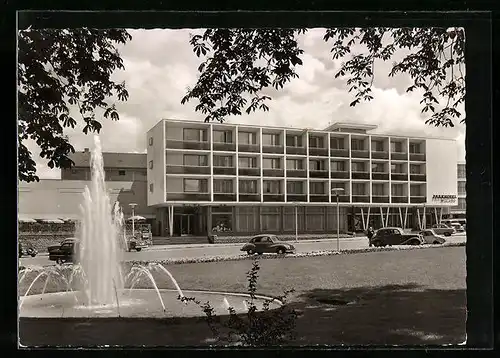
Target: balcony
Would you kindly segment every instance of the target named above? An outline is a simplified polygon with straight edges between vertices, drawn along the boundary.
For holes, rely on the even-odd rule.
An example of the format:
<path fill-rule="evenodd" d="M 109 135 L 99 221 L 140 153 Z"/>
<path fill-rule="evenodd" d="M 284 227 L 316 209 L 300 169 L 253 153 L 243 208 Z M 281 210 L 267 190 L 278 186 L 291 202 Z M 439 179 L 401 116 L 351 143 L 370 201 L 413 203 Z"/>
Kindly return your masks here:
<path fill-rule="evenodd" d="M 287 194 L 287 202 L 307 202 L 307 195 L 303 194 Z"/>
<path fill-rule="evenodd" d="M 349 157 L 349 150 L 347 149 L 341 148 L 337 148 L 339 149 L 331 149 L 330 151 L 330 155 L 333 157 Z"/>
<path fill-rule="evenodd" d="M 236 201 L 236 194 L 232 193 L 214 193 L 214 201 L 222 201 L 226 202 L 229 201 Z"/>
<path fill-rule="evenodd" d="M 379 196 L 381 195 L 372 195 L 372 202 L 375 203 L 389 203 L 389 196 L 387 195 Z"/>
<path fill-rule="evenodd" d="M 312 156 L 328 156 L 328 150 L 327 148 L 323 148 L 309 147 L 309 155 Z"/>
<path fill-rule="evenodd" d="M 307 151 L 305 147 L 301 147 L 287 146 L 286 148 L 286 152 L 287 154 L 302 155 L 306 155 L 307 153 Z"/>
<path fill-rule="evenodd" d="M 391 160 L 407 160 L 408 158 L 408 154 L 404 152 L 392 152 L 391 155 Z"/>
<path fill-rule="evenodd" d="M 166 174 L 210 174 L 210 167 L 208 166 L 189 166 L 171 165 L 167 165 L 166 168 Z"/>
<path fill-rule="evenodd" d="M 410 203 L 425 203 L 426 201 L 426 197 L 424 196 L 411 196 L 410 199 Z"/>
<path fill-rule="evenodd" d="M 406 196 L 392 196 L 392 203 L 408 203 L 408 197 Z"/>
<path fill-rule="evenodd" d="M 349 179 L 349 172 L 347 171 L 332 171 L 331 174 L 331 178 L 336 179 Z"/>
<path fill-rule="evenodd" d="M 355 203 L 368 203 L 370 202 L 370 198 L 369 195 L 353 195 L 352 198 L 352 202 Z"/>
<path fill-rule="evenodd" d="M 284 202 L 284 194 L 265 193 L 264 192 L 263 198 L 264 196 L 263 201 L 266 202 Z"/>
<path fill-rule="evenodd" d="M 213 167 L 213 174 L 216 175 L 236 175 L 236 168 L 234 167 Z"/>
<path fill-rule="evenodd" d="M 407 181 L 408 179 L 408 174 L 406 173 L 391 173 L 391 180 L 400 181 Z"/>
<path fill-rule="evenodd" d="M 260 176 L 260 168 L 239 168 L 238 173 L 239 171 L 239 175 L 244 176 Z"/>
<path fill-rule="evenodd" d="M 213 150 L 216 151 L 234 151 L 236 150 L 236 146 L 235 143 L 216 142 L 214 142 L 213 145 Z"/>
<path fill-rule="evenodd" d="M 166 201 L 210 201 L 211 197 L 210 193 L 167 193 L 166 196 Z"/>
<path fill-rule="evenodd" d="M 282 169 L 276 169 L 264 168 L 263 171 L 263 176 L 270 177 L 283 177 L 284 175 L 284 170 Z"/>
<path fill-rule="evenodd" d="M 287 175 L 287 177 L 295 177 L 304 178 L 308 175 L 307 174 L 306 170 L 300 169 L 292 169 L 286 171 Z"/>
<path fill-rule="evenodd" d="M 413 181 L 420 181 L 425 182 L 426 180 L 426 174 L 410 174 L 410 180 Z"/>
<path fill-rule="evenodd" d="M 245 152 L 256 153 L 260 152 L 260 146 L 257 144 L 239 144 L 238 147 L 238 151 L 241 152 Z"/>
<path fill-rule="evenodd" d="M 309 202 L 329 202 L 329 199 L 328 194 L 310 194 L 309 198 L 310 198 Z"/>
<path fill-rule="evenodd" d="M 354 158 L 369 158 L 369 151 L 367 150 L 352 150 L 351 153 L 351 157 Z"/>
<path fill-rule="evenodd" d="M 372 179 L 375 180 L 389 180 L 389 173 L 376 172 L 372 172 Z"/>
<path fill-rule="evenodd" d="M 365 179 L 369 180 L 370 178 L 370 173 L 368 172 L 361 172 L 357 171 L 359 172 L 352 172 L 352 179 Z"/>
<path fill-rule="evenodd" d="M 372 151 L 372 159 L 389 159 L 389 153 L 386 151 Z"/>
<path fill-rule="evenodd" d="M 426 157 L 425 153 L 410 153 L 410 161 L 425 161 L 426 159 Z"/>
<path fill-rule="evenodd" d="M 262 150 L 263 153 L 269 153 L 280 154 L 284 154 L 284 146 L 280 145 L 273 146 L 267 145 L 263 145 Z"/>
<path fill-rule="evenodd" d="M 179 149 L 200 150 L 209 150 L 210 146 L 209 142 L 205 141 L 194 141 L 172 140 L 167 140 L 166 143 L 166 148 L 169 149 Z"/>
<path fill-rule="evenodd" d="M 312 178 L 324 178 L 328 179 L 329 177 L 328 171 L 326 170 L 309 170 L 309 177 Z"/>
<path fill-rule="evenodd" d="M 350 196 L 348 195 L 339 195 L 338 198 L 339 202 L 349 202 L 350 200 Z M 337 195 L 331 195 L 331 199 L 332 203 L 336 203 L 337 201 Z"/>
<path fill-rule="evenodd" d="M 239 197 L 239 201 L 242 202 L 260 202 L 261 199 L 260 194 L 256 193 L 240 193 Z"/>

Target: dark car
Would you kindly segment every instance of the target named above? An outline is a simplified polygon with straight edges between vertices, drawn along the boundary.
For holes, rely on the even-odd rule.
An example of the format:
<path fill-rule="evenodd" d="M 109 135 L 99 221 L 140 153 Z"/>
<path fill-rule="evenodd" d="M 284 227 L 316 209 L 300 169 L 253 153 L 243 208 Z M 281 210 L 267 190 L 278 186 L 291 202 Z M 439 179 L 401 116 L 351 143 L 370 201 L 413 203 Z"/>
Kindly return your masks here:
<path fill-rule="evenodd" d="M 439 235 L 432 229 L 428 229 L 420 232 L 426 244 L 443 244 L 447 241 L 446 240 L 443 236 Z"/>
<path fill-rule="evenodd" d="M 60 245 L 52 246 L 48 247 L 49 259 L 51 261 L 56 261 L 56 263 L 61 264 L 69 262 L 73 262 L 73 263 L 77 262 L 77 255 L 79 247 L 79 241 L 74 238 L 69 238 L 62 241 Z"/>
<path fill-rule="evenodd" d="M 376 231 L 375 235 L 371 238 L 370 242 L 373 246 L 378 247 L 397 245 L 421 245 L 425 243 L 422 236 L 417 233 L 405 233 L 402 228 L 394 227 L 385 227 L 387 228 L 382 228 Z"/>
<path fill-rule="evenodd" d="M 247 254 L 252 255 L 256 253 L 258 254 L 269 253 L 275 253 L 279 254 L 294 253 L 296 248 L 292 245 L 285 242 L 280 241 L 275 235 L 258 235 L 251 238 L 251 240 L 242 247 L 241 250 L 247 252 Z"/>
<path fill-rule="evenodd" d="M 19 252 L 19 258 L 23 257 L 24 256 L 28 256 L 35 257 L 38 253 L 38 252 L 35 248 L 30 245 L 28 245 L 26 246 L 21 243 L 18 244 Z"/>

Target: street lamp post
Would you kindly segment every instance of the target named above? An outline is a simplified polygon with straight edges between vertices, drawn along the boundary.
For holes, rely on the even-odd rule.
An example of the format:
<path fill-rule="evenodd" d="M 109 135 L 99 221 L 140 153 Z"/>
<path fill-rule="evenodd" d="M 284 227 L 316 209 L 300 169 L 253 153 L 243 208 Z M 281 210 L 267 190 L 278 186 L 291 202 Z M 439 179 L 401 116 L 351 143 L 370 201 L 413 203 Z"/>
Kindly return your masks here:
<path fill-rule="evenodd" d="M 130 203 L 129 206 L 131 207 L 132 211 L 132 237 L 135 237 L 135 207 L 138 205 L 135 203 Z"/>
<path fill-rule="evenodd" d="M 337 209 L 337 251 L 341 251 L 339 249 L 339 239 L 340 233 L 339 229 L 340 225 L 339 203 L 339 193 L 345 192 L 343 188 L 332 188 L 330 192 L 335 193 L 336 197 Z"/>

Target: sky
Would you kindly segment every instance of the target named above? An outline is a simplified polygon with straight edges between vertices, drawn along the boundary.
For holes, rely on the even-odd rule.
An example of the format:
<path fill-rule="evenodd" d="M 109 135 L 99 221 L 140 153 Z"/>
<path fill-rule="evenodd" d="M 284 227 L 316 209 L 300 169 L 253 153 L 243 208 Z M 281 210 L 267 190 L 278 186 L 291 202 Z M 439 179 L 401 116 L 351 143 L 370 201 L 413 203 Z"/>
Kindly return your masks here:
<path fill-rule="evenodd" d="M 303 63 L 297 70 L 299 78 L 294 79 L 279 91 L 269 90 L 272 100 L 268 102 L 269 112 L 260 111 L 247 115 L 230 117 L 226 120 L 231 123 L 246 123 L 276 126 L 322 129 L 334 122 L 349 122 L 375 124 L 379 128 L 372 133 L 385 133 L 397 135 L 430 136 L 456 138 L 458 159 L 465 160 L 465 126 L 458 124 L 453 128 L 438 128 L 424 124 L 426 117 L 421 114 L 420 93 L 405 93 L 412 80 L 406 74 L 388 78 L 392 61 L 376 63 L 375 78 L 372 89 L 374 100 L 350 108 L 353 95 L 347 91 L 346 79 L 334 79 L 342 60 L 332 60 L 329 45 L 322 40 L 324 29 L 316 28 L 299 37 L 299 43 L 304 52 L 301 56 Z M 189 87 L 193 87 L 197 79 L 197 69 L 201 61 L 193 52 L 189 42 L 190 34 L 200 33 L 200 29 L 156 29 L 152 30 L 129 30 L 133 40 L 118 48 L 126 69 L 113 73 L 113 80 L 125 81 L 129 94 L 128 102 L 115 101 L 121 118 L 117 122 L 104 119 L 100 135 L 103 151 L 146 153 L 146 132 L 163 118 L 193 120 L 202 120 L 204 115 L 195 111 L 196 100 L 182 106 L 181 100 Z M 84 135 L 81 120 L 79 126 L 65 131 L 77 152 L 92 147 L 93 139 L 91 135 Z M 60 179 L 60 170 L 50 169 L 38 155 L 36 145 L 27 142 L 37 164 L 37 173 L 41 179 Z"/>

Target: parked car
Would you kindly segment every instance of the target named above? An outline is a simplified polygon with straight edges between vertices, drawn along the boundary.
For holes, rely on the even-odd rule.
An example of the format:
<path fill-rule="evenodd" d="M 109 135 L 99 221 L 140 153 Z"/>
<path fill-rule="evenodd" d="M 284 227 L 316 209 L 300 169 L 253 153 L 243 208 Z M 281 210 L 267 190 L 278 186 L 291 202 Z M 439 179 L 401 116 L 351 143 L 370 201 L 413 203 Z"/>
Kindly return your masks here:
<path fill-rule="evenodd" d="M 448 225 L 448 226 L 454 228 L 456 232 L 463 232 L 465 231 L 464 227 L 460 222 L 456 221 L 451 221 L 445 224 Z"/>
<path fill-rule="evenodd" d="M 369 240 L 371 244 L 376 247 L 398 245 L 421 245 L 425 243 L 423 237 L 418 233 L 407 233 L 403 231 L 403 229 L 396 227 L 386 227 L 380 229 L 376 231 L 375 235 Z"/>
<path fill-rule="evenodd" d="M 18 244 L 19 252 L 19 258 L 23 257 L 24 256 L 28 256 L 35 257 L 38 253 L 38 252 L 35 248 L 30 245 L 26 246 L 21 243 Z"/>
<path fill-rule="evenodd" d="M 148 247 L 147 243 L 143 240 L 142 241 L 142 236 L 141 232 L 139 232 L 134 235 L 136 236 L 132 236 L 127 239 L 127 251 L 131 252 L 133 250 L 140 252 L 143 248 L 147 248 Z"/>
<path fill-rule="evenodd" d="M 439 235 L 450 236 L 455 233 L 456 233 L 456 230 L 454 228 L 442 223 L 443 224 L 436 224 L 432 226 L 432 229 Z"/>
<path fill-rule="evenodd" d="M 252 255 L 256 253 L 258 254 L 269 253 L 275 253 L 279 254 L 294 253 L 296 250 L 294 246 L 285 242 L 281 241 L 274 235 L 257 235 L 252 237 L 249 242 L 244 245 L 240 250 L 248 253 L 246 254 Z"/>
<path fill-rule="evenodd" d="M 56 245 L 48 247 L 49 259 L 50 261 L 54 261 L 58 264 L 62 264 L 64 263 L 71 262 L 75 263 L 78 261 L 77 258 L 79 246 L 79 241 L 75 238 L 68 238 L 63 240 L 60 245 Z"/>
<path fill-rule="evenodd" d="M 446 240 L 443 236 L 439 235 L 432 229 L 427 229 L 420 232 L 426 244 L 443 244 L 447 241 Z"/>

